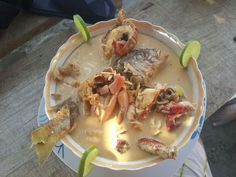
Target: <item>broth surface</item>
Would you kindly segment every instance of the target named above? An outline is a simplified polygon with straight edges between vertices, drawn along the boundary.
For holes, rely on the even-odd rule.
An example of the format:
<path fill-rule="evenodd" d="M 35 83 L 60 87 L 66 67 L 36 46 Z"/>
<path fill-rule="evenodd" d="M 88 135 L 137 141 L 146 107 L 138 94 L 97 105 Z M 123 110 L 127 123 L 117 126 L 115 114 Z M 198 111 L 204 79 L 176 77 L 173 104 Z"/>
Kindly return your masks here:
<path fill-rule="evenodd" d="M 97 117 L 89 116 L 80 117 L 77 129 L 71 133 L 72 138 L 83 147 L 86 148 L 94 143 L 98 147 L 100 156 L 114 160 L 121 161 L 133 161 L 147 158 L 153 156 L 140 150 L 137 145 L 137 140 L 144 137 L 150 137 L 152 136 L 150 131 L 149 124 L 151 117 L 159 119 L 162 121 L 161 133 L 155 138 L 169 145 L 173 143 L 183 132 L 186 127 L 189 127 L 192 121 L 192 117 L 187 119 L 175 130 L 171 132 L 168 132 L 165 126 L 165 122 L 164 118 L 161 114 L 153 113 L 152 112 L 146 120 L 142 121 L 144 125 L 143 131 L 139 131 L 131 127 L 126 120 L 123 121 L 122 126 L 123 128 L 128 130 L 126 134 L 121 135 L 117 137 L 116 133 L 118 126 L 115 119 L 111 119 L 103 124 L 100 123 Z M 180 66 L 178 57 L 176 55 L 172 50 L 158 40 L 143 34 L 138 34 L 138 43 L 136 48 L 157 48 L 161 49 L 161 55 L 169 55 L 167 62 L 158 70 L 152 79 L 151 82 L 167 83 L 169 85 L 179 84 L 183 88 L 188 101 L 192 102 L 192 88 L 191 83 L 186 71 Z M 71 55 L 68 61 L 79 64 L 80 70 L 80 75 L 78 78 L 81 82 L 89 78 L 95 74 L 102 71 L 108 65 L 108 61 L 104 60 L 103 53 L 101 46 L 101 42 L 102 34 L 93 38 L 91 38 L 89 42 L 82 45 Z M 68 98 L 68 96 L 77 96 L 78 90 L 71 87 L 65 84 L 57 84 L 57 93 L 62 94 L 62 99 Z M 127 140 L 131 148 L 126 152 L 122 154 L 116 151 L 115 147 L 117 138 L 123 139 Z"/>

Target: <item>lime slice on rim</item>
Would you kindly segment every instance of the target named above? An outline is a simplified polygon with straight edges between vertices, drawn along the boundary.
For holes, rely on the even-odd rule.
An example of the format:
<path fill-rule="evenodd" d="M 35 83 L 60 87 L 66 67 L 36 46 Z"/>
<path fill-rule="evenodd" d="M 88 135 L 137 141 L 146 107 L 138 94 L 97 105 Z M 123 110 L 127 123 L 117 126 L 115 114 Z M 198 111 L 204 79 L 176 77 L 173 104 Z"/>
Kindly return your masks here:
<path fill-rule="evenodd" d="M 181 53 L 180 58 L 180 63 L 183 67 L 187 67 L 188 63 L 190 60 L 192 58 L 196 60 L 197 60 L 198 56 L 199 58 L 201 46 L 199 41 L 193 40 L 188 42 L 187 42 L 184 48 Z"/>
<path fill-rule="evenodd" d="M 92 168 L 92 166 L 91 162 L 95 159 L 99 152 L 97 148 L 94 146 L 90 146 L 83 154 L 83 155 L 80 161 L 79 169 L 78 173 L 78 177 L 84 177 L 88 175 Z"/>
<path fill-rule="evenodd" d="M 86 24 L 82 18 L 82 17 L 77 14 L 75 15 L 73 15 L 73 17 L 74 23 L 77 29 L 81 34 L 84 40 L 84 41 L 88 41 L 90 37 L 90 33 L 89 32 Z"/>

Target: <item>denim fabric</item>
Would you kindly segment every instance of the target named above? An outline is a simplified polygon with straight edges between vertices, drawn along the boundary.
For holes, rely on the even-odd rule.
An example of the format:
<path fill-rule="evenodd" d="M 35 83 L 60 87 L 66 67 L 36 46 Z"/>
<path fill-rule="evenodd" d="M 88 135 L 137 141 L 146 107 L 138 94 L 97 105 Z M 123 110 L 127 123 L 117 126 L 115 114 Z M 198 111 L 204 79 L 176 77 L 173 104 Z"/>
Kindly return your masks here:
<path fill-rule="evenodd" d="M 16 16 L 21 9 L 25 9 L 37 14 L 49 16 L 55 16 L 67 18 L 72 18 L 74 14 L 78 14 L 88 23 L 94 23 L 103 20 L 107 20 L 113 18 L 115 14 L 116 10 L 112 0 L 0 0 L 0 28 L 6 28 L 14 17 Z"/>

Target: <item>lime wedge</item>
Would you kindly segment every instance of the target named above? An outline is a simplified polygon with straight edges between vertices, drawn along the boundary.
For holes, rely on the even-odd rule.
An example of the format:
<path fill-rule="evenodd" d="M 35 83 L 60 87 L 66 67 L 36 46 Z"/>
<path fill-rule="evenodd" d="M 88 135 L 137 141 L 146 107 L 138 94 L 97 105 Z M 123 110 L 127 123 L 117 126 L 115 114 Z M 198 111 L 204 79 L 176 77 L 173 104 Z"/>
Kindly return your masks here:
<path fill-rule="evenodd" d="M 199 41 L 194 40 L 190 40 L 192 41 L 187 42 L 184 48 L 181 53 L 180 58 L 180 63 L 183 67 L 187 67 L 188 63 L 190 60 L 192 58 L 196 60 L 199 57 L 200 53 L 201 46 Z"/>
<path fill-rule="evenodd" d="M 79 32 L 80 32 L 84 40 L 84 41 L 88 41 L 90 37 L 90 33 L 89 32 L 86 24 L 82 18 L 82 17 L 76 14 L 77 15 L 73 15 L 73 17 L 74 23 L 78 31 Z"/>
<path fill-rule="evenodd" d="M 92 168 L 92 166 L 91 162 L 95 159 L 99 152 L 97 148 L 94 146 L 90 146 L 83 154 L 83 155 L 80 161 L 79 170 L 78 177 L 84 177 L 88 175 Z"/>

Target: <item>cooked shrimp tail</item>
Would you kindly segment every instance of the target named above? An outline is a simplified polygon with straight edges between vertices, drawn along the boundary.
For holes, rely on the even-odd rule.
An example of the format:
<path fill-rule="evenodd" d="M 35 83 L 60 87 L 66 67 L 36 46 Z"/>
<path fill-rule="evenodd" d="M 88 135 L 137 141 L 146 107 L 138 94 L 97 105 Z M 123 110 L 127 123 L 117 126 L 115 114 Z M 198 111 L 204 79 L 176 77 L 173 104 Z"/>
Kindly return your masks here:
<path fill-rule="evenodd" d="M 113 112 L 115 108 L 117 101 L 117 99 L 118 93 L 117 93 L 113 95 L 110 100 L 109 104 L 106 106 L 104 115 L 102 116 L 101 121 L 103 123 L 108 120 L 111 116 L 111 115 Z"/>

